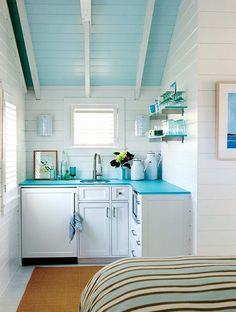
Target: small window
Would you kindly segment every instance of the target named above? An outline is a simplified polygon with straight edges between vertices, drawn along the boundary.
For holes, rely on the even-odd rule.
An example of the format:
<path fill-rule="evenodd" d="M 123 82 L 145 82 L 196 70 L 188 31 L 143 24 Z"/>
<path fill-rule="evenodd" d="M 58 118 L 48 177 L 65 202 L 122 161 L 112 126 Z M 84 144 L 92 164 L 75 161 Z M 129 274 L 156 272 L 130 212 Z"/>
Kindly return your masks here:
<path fill-rule="evenodd" d="M 80 104 L 81 98 L 77 104 L 75 99 L 71 100 L 68 99 L 67 111 L 65 117 L 65 124 L 68 123 L 67 127 L 69 134 L 69 138 L 67 137 L 67 143 L 70 142 L 70 147 L 85 148 L 110 148 L 114 149 L 115 147 L 124 148 L 124 103 L 107 104 L 108 100 L 104 103 L 98 104 L 93 99 L 93 103 L 87 103 L 88 99 L 83 103 Z M 70 112 L 68 116 L 68 111 Z"/>
<path fill-rule="evenodd" d="M 92 107 L 94 108 L 75 107 L 73 111 L 73 142 L 75 146 L 95 146 L 108 147 L 116 145 L 117 123 L 116 121 L 117 117 L 117 112 L 114 107 L 104 108 L 100 108 Z"/>

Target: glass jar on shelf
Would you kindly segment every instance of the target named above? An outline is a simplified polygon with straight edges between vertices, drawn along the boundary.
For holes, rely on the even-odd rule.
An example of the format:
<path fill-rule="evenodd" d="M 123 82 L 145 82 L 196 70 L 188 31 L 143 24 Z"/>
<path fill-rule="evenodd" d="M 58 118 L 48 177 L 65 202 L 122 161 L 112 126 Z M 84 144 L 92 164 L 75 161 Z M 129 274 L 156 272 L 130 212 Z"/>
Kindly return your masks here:
<path fill-rule="evenodd" d="M 176 134 L 181 135 L 186 135 L 187 131 L 186 126 L 186 121 L 183 119 L 179 119 L 175 121 L 176 125 Z"/>

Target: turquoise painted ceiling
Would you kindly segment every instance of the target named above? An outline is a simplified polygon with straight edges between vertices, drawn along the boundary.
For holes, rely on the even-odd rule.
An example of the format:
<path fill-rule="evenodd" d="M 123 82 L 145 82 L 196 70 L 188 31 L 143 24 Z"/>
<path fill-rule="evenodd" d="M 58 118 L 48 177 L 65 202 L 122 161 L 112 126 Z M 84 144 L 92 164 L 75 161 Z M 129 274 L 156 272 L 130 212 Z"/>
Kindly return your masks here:
<path fill-rule="evenodd" d="M 40 82 L 41 86 L 84 86 L 84 60 L 83 29 L 80 12 L 80 0 L 25 0 L 26 8 Z M 134 86 L 136 82 L 136 72 L 147 4 L 146 0 L 92 0 L 92 23 L 90 41 L 91 86 Z M 155 86 L 160 85 L 164 68 L 175 23 L 180 0 L 156 0 L 143 78 L 142 85 L 147 86 Z M 31 81 L 26 67 L 27 63 L 23 52 L 22 61 L 25 71 L 25 76 L 29 86 Z M 23 48 L 19 46 L 20 51 Z M 7 2 L 15 2 L 11 0 Z"/>

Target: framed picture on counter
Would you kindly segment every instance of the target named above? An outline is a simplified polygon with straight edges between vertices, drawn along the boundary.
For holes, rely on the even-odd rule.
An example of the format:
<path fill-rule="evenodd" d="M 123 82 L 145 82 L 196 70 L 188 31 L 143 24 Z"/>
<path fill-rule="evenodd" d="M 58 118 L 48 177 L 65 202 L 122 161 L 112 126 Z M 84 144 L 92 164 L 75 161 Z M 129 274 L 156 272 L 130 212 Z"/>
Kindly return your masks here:
<path fill-rule="evenodd" d="M 56 150 L 35 150 L 33 153 L 33 171 L 34 179 L 46 180 L 50 179 L 52 171 L 54 175 L 56 171 L 57 173 L 57 164 L 58 154 Z"/>
<path fill-rule="evenodd" d="M 216 132 L 217 142 L 217 158 L 221 160 L 236 160 L 236 81 L 221 81 L 216 83 L 216 126 L 217 134 Z"/>

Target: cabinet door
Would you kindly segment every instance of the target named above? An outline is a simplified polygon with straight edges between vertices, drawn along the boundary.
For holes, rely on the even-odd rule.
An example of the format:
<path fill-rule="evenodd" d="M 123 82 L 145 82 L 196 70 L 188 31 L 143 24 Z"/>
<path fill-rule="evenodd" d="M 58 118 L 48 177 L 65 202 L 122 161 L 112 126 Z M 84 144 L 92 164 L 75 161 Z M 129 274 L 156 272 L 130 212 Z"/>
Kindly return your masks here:
<path fill-rule="evenodd" d="M 52 257 L 76 257 L 76 237 L 70 244 L 68 232 L 70 219 L 74 212 L 77 189 L 75 188 L 26 188 L 22 190 L 22 257 L 25 258 Z"/>
<path fill-rule="evenodd" d="M 79 203 L 79 212 L 83 219 L 83 230 L 79 233 L 80 249 L 80 257 L 105 257 L 109 256 L 110 236 L 110 210 L 109 203 Z"/>
<path fill-rule="evenodd" d="M 127 256 L 128 254 L 128 203 L 120 203 L 116 202 L 118 203 L 112 203 L 112 222 L 111 226 L 112 230 L 111 235 L 112 239 L 111 244 L 111 255 L 114 256 Z"/>

